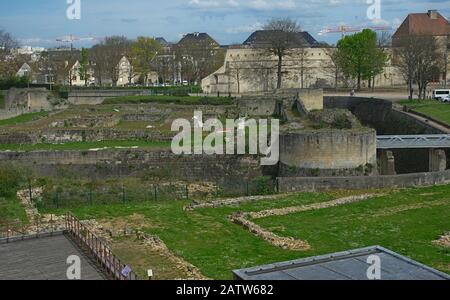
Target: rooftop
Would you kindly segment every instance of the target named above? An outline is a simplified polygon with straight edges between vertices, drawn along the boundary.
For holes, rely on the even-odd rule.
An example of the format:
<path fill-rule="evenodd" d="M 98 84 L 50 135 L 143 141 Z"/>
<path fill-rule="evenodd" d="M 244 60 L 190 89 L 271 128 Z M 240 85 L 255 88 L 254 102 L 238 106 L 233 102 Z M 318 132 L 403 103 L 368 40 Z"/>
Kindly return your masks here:
<path fill-rule="evenodd" d="M 393 38 L 398 38 L 402 36 L 409 35 L 422 35 L 441 36 L 445 36 L 450 35 L 450 24 L 447 19 L 438 12 L 434 10 L 431 10 L 426 13 L 417 13 L 409 14 L 393 36 Z"/>
<path fill-rule="evenodd" d="M 381 280 L 450 280 L 450 276 L 419 263 L 379 246 L 365 248 L 343 252 L 280 263 L 233 271 L 235 278 L 245 280 L 368 280 L 367 276 L 367 272 L 370 265 L 367 262 L 369 256 L 374 255 L 380 256 L 381 266 Z"/>
<path fill-rule="evenodd" d="M 266 47 L 270 42 L 271 35 L 274 34 L 274 31 L 266 30 L 258 30 L 251 34 L 248 38 L 243 44 L 247 46 L 259 48 L 257 47 Z M 298 32 L 295 36 L 295 41 L 292 41 L 293 44 L 292 47 L 312 47 L 317 45 L 319 43 L 307 32 Z"/>
<path fill-rule="evenodd" d="M 209 34 L 205 33 L 201 33 L 195 32 L 197 33 L 191 33 L 184 35 L 182 39 L 178 42 L 178 45 L 181 45 L 189 43 L 206 43 L 213 47 L 219 47 L 220 45 L 219 43 L 212 38 Z"/>
<path fill-rule="evenodd" d="M 10 239 L 8 243 L 5 239 L 0 240 L 0 280 L 67 280 L 66 272 L 69 266 L 66 262 L 67 258 L 72 255 L 76 255 L 80 257 L 81 261 L 81 280 L 104 280 L 106 279 L 100 270 L 96 268 L 91 259 L 82 252 L 73 242 L 60 232 L 57 233 L 42 235 L 38 238 L 29 236 L 24 239 Z"/>

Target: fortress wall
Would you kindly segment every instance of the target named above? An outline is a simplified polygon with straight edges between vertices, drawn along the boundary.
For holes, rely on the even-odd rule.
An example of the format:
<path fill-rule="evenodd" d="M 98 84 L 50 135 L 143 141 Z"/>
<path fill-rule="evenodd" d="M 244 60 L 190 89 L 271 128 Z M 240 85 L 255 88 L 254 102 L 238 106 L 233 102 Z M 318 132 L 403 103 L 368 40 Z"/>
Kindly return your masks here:
<path fill-rule="evenodd" d="M 174 179 L 183 179 L 189 181 L 199 180 L 220 182 L 227 180 L 235 180 L 252 179 L 263 175 L 263 170 L 259 163 L 259 158 L 255 156 L 210 156 L 206 155 L 178 156 L 170 152 L 137 150 L 102 150 L 100 151 L 54 151 L 12 152 L 0 152 L 0 162 L 17 164 L 30 167 L 40 176 L 68 176 L 96 178 L 116 177 L 121 176 L 145 175 Z"/>
<path fill-rule="evenodd" d="M 53 107 L 49 101 L 50 96 L 50 92 L 44 88 L 37 88 L 23 89 L 11 88 L 7 93 L 5 97 L 5 110 L 28 110 L 28 112 L 38 111 L 43 110 L 49 110 Z"/>
<path fill-rule="evenodd" d="M 363 129 L 359 130 L 336 130 L 309 132 L 285 133 L 280 135 L 280 162 L 285 165 L 290 167 L 302 169 L 320 169 L 329 170 L 354 169 L 369 165 L 376 166 L 376 135 L 374 130 L 368 129 Z"/>
<path fill-rule="evenodd" d="M 393 105 L 391 101 L 373 98 L 349 97 L 337 97 L 333 96 L 329 97 L 325 96 L 324 99 L 324 107 L 330 109 L 337 108 L 348 109 L 365 125 L 375 128 L 379 135 L 412 134 L 441 134 L 442 132 L 428 124 L 420 121 L 413 117 L 401 111 L 393 109 Z"/>
<path fill-rule="evenodd" d="M 303 103 L 306 109 L 310 111 L 315 110 L 323 110 L 324 106 L 323 97 L 323 90 L 321 89 L 300 89 L 299 92 L 299 97 L 300 99 Z"/>
<path fill-rule="evenodd" d="M 246 115 L 256 117 L 266 117 L 270 116 L 274 114 L 276 110 L 276 104 L 277 100 L 276 97 L 262 97 L 260 98 L 252 97 L 250 98 L 245 98 L 239 99 L 238 106 L 238 110 L 241 115 Z"/>
<path fill-rule="evenodd" d="M 145 92 L 141 90 L 126 90 L 122 91 L 118 90 L 104 91 L 100 90 L 90 91 L 89 90 L 83 91 L 73 91 L 69 92 L 68 99 L 69 103 L 76 105 L 97 105 L 101 104 L 108 98 L 127 96 L 141 95 Z"/>
<path fill-rule="evenodd" d="M 446 184 L 450 183 L 450 170 L 446 170 L 448 171 L 429 173 L 417 173 L 400 175 L 355 177 L 339 177 L 317 178 L 311 178 L 289 177 L 278 178 L 278 186 L 280 192 L 311 192 L 342 189 L 366 189 L 389 188 L 401 188 L 421 186 L 429 186 L 439 184 Z"/>

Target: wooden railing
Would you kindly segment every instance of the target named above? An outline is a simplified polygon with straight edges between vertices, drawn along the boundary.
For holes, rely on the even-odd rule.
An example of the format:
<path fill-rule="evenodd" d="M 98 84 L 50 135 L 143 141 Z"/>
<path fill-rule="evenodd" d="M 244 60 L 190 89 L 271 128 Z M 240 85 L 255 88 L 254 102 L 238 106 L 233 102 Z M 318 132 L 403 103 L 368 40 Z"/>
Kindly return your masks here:
<path fill-rule="evenodd" d="M 131 269 L 121 262 L 119 258 L 113 254 L 112 250 L 107 245 L 76 218 L 68 212 L 65 219 L 66 225 L 66 233 L 81 247 L 89 252 L 105 272 L 108 277 L 113 280 L 138 280 L 137 276 Z"/>

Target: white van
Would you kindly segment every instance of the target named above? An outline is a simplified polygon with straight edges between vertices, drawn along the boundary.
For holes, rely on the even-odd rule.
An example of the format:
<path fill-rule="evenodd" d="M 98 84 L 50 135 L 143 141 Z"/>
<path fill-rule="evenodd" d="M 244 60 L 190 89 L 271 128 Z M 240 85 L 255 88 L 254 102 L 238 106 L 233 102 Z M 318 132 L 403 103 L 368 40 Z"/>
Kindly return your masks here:
<path fill-rule="evenodd" d="M 450 89 L 437 89 L 433 91 L 433 99 L 443 101 L 444 99 L 445 98 L 450 95 Z"/>

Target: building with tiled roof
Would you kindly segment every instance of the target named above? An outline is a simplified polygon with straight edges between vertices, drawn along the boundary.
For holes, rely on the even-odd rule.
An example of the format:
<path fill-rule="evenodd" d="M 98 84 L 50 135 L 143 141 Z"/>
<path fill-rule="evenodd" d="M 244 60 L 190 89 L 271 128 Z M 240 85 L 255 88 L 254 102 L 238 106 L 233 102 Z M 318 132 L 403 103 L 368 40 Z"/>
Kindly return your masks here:
<path fill-rule="evenodd" d="M 450 39 L 450 24 L 448 20 L 444 17 L 436 10 L 430 10 L 426 13 L 417 13 L 409 14 L 402 24 L 397 30 L 393 36 L 393 42 L 394 46 L 397 45 L 400 38 L 412 35 L 425 36 L 431 36 L 435 37 L 445 45 L 449 45 Z"/>
<path fill-rule="evenodd" d="M 267 48 L 270 44 L 270 40 L 272 35 L 277 33 L 270 30 L 259 30 L 252 33 L 242 45 L 253 48 Z M 294 39 L 292 39 L 292 45 L 289 45 L 293 48 L 307 47 L 313 47 L 319 44 L 308 32 L 297 32 Z"/>
<path fill-rule="evenodd" d="M 204 45 L 206 43 L 212 47 L 210 48 L 219 48 L 220 44 L 212 38 L 209 34 L 205 33 L 201 33 L 195 32 L 197 33 L 192 33 L 184 35 L 182 39 L 179 41 L 177 45 L 182 47 L 188 45 L 193 44 L 197 44 L 199 43 Z"/>

